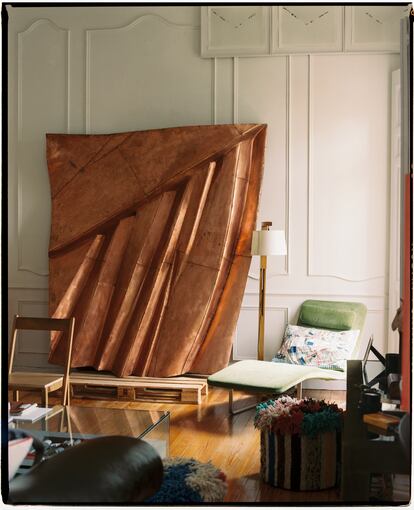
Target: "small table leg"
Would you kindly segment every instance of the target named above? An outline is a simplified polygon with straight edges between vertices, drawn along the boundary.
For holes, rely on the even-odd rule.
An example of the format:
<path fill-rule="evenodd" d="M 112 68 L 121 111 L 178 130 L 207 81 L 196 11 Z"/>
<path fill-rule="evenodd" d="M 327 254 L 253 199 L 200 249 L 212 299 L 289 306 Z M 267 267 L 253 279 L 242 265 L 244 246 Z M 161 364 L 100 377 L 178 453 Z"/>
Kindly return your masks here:
<path fill-rule="evenodd" d="M 47 408 L 48 406 L 48 390 L 46 389 L 44 389 L 42 393 L 42 406 Z"/>

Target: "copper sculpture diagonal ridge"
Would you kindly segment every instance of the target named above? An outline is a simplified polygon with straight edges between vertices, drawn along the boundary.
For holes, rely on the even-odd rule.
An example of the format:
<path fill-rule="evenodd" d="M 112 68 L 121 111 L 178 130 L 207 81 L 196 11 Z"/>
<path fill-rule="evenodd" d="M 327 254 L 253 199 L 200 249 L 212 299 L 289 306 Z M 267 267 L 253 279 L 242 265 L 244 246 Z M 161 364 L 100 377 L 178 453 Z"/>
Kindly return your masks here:
<path fill-rule="evenodd" d="M 76 316 L 72 365 L 110 371 L 119 376 L 134 375 L 165 377 L 188 373 L 211 374 L 227 365 L 248 273 L 252 232 L 255 226 L 263 165 L 266 124 L 240 124 L 236 125 L 194 126 L 105 135 L 47 134 L 47 157 L 52 199 L 52 222 L 49 253 L 50 276 L 49 311 L 53 317 Z M 49 362 L 63 364 L 67 338 L 54 332 L 51 337 Z"/>

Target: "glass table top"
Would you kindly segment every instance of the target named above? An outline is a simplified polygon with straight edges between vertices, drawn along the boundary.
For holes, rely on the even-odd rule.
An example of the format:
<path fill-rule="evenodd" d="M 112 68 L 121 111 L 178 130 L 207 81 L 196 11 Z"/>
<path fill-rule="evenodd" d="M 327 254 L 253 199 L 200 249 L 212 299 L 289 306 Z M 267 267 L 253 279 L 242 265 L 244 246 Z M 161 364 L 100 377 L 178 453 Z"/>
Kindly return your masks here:
<path fill-rule="evenodd" d="M 106 408 L 71 406 L 64 407 L 59 405 L 52 408 L 50 413 L 44 417 L 34 422 L 30 422 L 16 419 L 14 421 L 16 428 L 33 431 L 64 432 L 98 436 L 105 435 L 123 435 L 140 438 L 145 436 L 148 432 L 157 427 L 160 423 L 169 418 L 169 412 L 165 411 L 157 411 L 137 410 L 113 408 Z"/>
<path fill-rule="evenodd" d="M 52 408 L 46 416 L 34 422 L 25 421 L 16 419 L 9 423 L 9 427 L 24 430 L 42 441 L 48 441 L 54 444 L 61 442 L 75 444 L 83 440 L 100 436 L 121 435 L 143 439 L 154 446 L 162 458 L 168 456 L 169 450 L 169 423 L 170 413 L 166 411 L 134 410 L 130 409 L 65 406 L 58 405 Z"/>

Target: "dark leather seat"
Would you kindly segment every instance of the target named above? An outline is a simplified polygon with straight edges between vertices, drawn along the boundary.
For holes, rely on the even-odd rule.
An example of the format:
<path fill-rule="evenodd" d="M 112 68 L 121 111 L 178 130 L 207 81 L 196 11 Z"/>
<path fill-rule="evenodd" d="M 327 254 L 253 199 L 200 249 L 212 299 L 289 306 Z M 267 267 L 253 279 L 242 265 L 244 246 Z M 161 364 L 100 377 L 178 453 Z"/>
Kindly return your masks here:
<path fill-rule="evenodd" d="M 155 449 L 145 441 L 123 436 L 106 436 L 88 440 L 37 464 L 26 474 L 18 476 L 10 481 L 7 503 L 17 504 L 44 503 L 50 504 L 77 503 L 119 503 L 143 501 L 155 493 L 161 485 L 163 476 L 163 467 L 161 459 Z"/>

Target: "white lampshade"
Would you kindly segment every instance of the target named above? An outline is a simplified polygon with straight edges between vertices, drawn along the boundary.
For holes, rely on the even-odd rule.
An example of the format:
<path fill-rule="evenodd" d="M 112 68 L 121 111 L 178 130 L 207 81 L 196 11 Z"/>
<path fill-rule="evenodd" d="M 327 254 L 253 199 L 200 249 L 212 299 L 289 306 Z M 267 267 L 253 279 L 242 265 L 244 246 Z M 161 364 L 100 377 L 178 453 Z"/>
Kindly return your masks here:
<path fill-rule="evenodd" d="M 284 231 L 278 230 L 257 230 L 253 232 L 252 245 L 252 249 L 251 251 L 252 255 L 287 255 L 287 250 Z"/>

